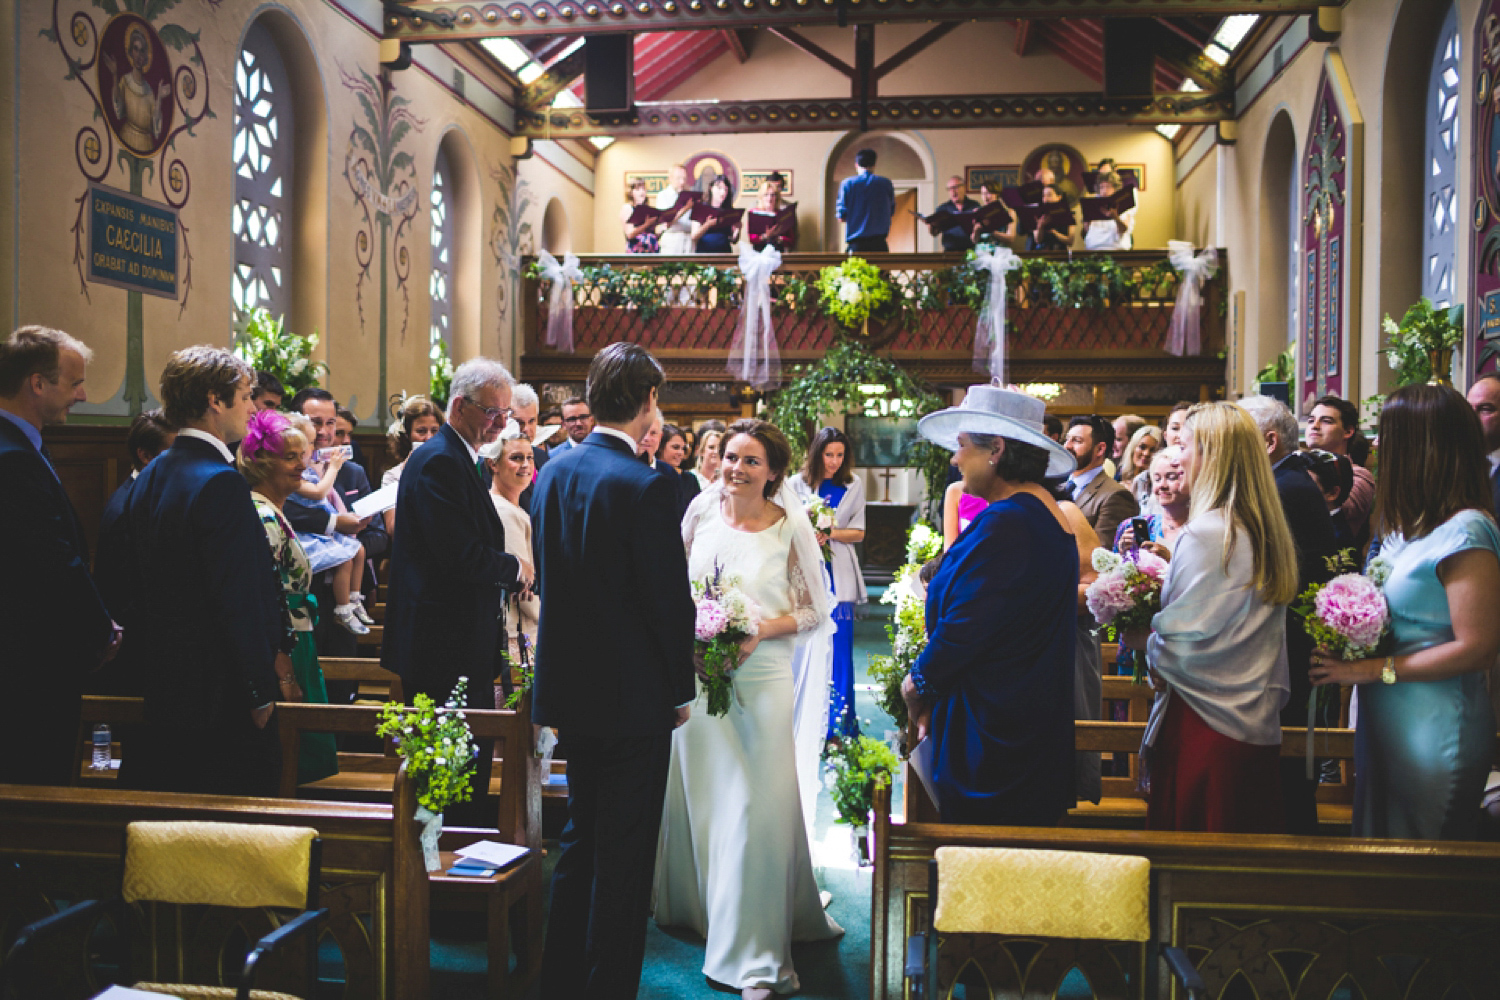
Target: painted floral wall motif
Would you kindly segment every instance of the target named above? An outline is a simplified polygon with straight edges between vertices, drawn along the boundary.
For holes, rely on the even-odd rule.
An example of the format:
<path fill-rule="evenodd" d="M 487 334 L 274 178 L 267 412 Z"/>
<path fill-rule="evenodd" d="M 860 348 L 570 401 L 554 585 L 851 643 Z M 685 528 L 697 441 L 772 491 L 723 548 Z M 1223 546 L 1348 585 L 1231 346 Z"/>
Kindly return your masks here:
<path fill-rule="evenodd" d="M 1471 165 L 1475 194 L 1470 265 L 1472 269 L 1468 332 L 1465 354 L 1475 376 L 1500 369 L 1500 127 L 1496 127 L 1500 114 L 1500 0 L 1484 0 L 1475 28 L 1474 51 L 1477 57 L 1474 84 L 1474 126 L 1470 133 Z"/>
<path fill-rule="evenodd" d="M 505 344 L 519 319 L 519 311 L 512 315 L 512 305 L 519 302 L 521 283 L 521 257 L 534 252 L 534 236 L 532 222 L 526 217 L 533 204 L 529 181 L 518 178 L 513 167 L 505 164 L 497 164 L 490 167 L 490 175 L 496 186 L 495 205 L 491 218 L 489 240 L 492 256 L 499 271 L 496 281 L 497 327 L 500 343 Z"/>
<path fill-rule="evenodd" d="M 1303 283 L 1302 394 L 1305 401 L 1329 394 L 1342 395 L 1344 377 L 1346 268 L 1345 259 L 1348 247 L 1346 212 L 1346 124 L 1325 69 L 1314 109 L 1307 152 L 1302 167 Z"/>
<path fill-rule="evenodd" d="M 362 334 L 366 330 L 365 291 L 367 281 L 375 286 L 379 343 L 378 400 L 388 399 L 389 278 L 393 272 L 401 295 L 399 343 L 405 343 L 409 314 L 411 255 L 407 242 L 420 205 L 414 157 L 403 145 L 411 133 L 423 131 L 427 122 L 412 112 L 409 99 L 397 94 L 390 72 L 382 70 L 377 78 L 361 68 L 354 74 L 340 67 L 341 80 L 359 103 L 363 118 L 356 118 L 351 129 L 343 174 L 353 193 L 361 217 L 355 239 L 355 254 L 359 272 L 355 295 Z"/>
<path fill-rule="evenodd" d="M 67 70 L 62 79 L 85 90 L 94 108 L 90 121 L 79 128 L 74 141 L 75 163 L 84 180 L 72 233 L 81 294 L 88 301 L 90 282 L 112 285 L 126 289 L 126 374 L 121 401 L 133 416 L 150 402 L 144 367 L 143 294 L 152 294 L 180 301 L 179 317 L 185 309 L 193 283 L 188 230 L 178 214 L 190 199 L 192 178 L 178 146 L 181 137 L 195 138 L 194 127 L 205 118 L 217 118 L 210 104 L 210 80 L 199 43 L 200 33 L 165 18 L 182 0 L 93 0 L 93 10 L 82 8 L 63 15 L 64 0 L 53 0 L 50 24 L 40 35 L 57 46 Z"/>

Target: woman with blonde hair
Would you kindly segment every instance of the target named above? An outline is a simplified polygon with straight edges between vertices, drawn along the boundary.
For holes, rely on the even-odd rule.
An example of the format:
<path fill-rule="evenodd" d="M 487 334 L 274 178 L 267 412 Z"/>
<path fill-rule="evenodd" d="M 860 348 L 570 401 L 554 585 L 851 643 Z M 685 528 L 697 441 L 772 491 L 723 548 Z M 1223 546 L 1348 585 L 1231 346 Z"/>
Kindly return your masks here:
<path fill-rule="evenodd" d="M 1181 435 L 1183 474 L 1190 496 L 1189 522 L 1178 536 L 1162 593 L 1162 608 L 1149 631 L 1127 632 L 1121 640 L 1133 649 L 1145 650 L 1157 693 L 1143 745 L 1149 781 L 1148 829 L 1218 832 L 1285 832 L 1279 769 L 1281 734 L 1279 715 L 1290 689 L 1285 649 L 1286 607 L 1297 595 L 1297 557 L 1262 439 L 1251 417 L 1231 402 L 1199 403 L 1190 410 Z"/>
<path fill-rule="evenodd" d="M 1119 481 L 1129 486 L 1141 509 L 1146 510 L 1152 495 L 1149 471 L 1153 455 L 1163 447 L 1163 435 L 1161 430 L 1151 425 L 1144 425 L 1135 430 L 1122 451 Z"/>

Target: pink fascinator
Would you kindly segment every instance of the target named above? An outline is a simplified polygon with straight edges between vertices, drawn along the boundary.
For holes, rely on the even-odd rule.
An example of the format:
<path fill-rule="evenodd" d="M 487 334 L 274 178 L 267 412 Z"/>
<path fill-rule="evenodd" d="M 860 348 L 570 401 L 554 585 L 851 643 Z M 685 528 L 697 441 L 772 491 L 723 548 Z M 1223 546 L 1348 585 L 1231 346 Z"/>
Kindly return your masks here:
<path fill-rule="evenodd" d="M 267 448 L 281 452 L 283 433 L 291 426 L 290 422 L 284 415 L 272 410 L 261 410 L 252 415 L 248 423 L 246 433 L 240 445 L 240 452 L 248 457 L 254 456 Z"/>

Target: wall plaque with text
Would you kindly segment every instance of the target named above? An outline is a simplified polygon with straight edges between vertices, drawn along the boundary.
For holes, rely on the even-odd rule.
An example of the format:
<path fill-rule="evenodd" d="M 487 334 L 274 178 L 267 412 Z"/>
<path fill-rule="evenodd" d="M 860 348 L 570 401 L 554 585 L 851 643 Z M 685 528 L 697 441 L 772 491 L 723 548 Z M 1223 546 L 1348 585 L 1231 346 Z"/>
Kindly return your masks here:
<path fill-rule="evenodd" d="M 95 183 L 90 186 L 87 214 L 89 221 L 88 280 L 176 300 L 178 292 L 178 218 L 175 210 Z"/>

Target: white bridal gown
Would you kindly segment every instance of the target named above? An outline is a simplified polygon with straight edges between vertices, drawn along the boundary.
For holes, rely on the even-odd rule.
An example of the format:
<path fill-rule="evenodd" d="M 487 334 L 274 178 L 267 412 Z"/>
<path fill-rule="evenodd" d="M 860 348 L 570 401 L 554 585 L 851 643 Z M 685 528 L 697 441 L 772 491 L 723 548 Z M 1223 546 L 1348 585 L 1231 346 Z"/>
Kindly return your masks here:
<path fill-rule="evenodd" d="M 735 673 L 735 697 L 727 716 L 709 717 L 701 690 L 688 722 L 674 732 L 655 880 L 655 918 L 660 925 L 688 927 L 706 938 L 705 976 L 736 989 L 765 985 L 784 995 L 800 988 L 791 960 L 791 942 L 832 938 L 844 932 L 822 909 L 812 867 L 794 756 L 792 636 L 762 642 Z M 785 518 L 760 532 L 742 532 L 726 525 L 715 506 L 697 526 L 688 553 L 691 580 L 709 578 L 718 562 L 768 619 L 796 612 L 801 632 L 818 625 L 808 595 L 794 595 L 789 581 L 790 529 Z"/>

